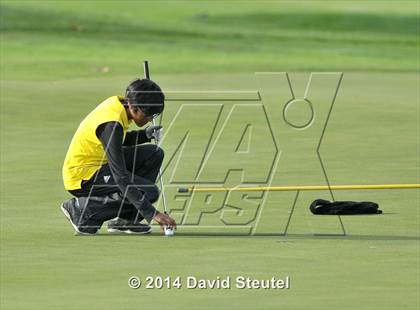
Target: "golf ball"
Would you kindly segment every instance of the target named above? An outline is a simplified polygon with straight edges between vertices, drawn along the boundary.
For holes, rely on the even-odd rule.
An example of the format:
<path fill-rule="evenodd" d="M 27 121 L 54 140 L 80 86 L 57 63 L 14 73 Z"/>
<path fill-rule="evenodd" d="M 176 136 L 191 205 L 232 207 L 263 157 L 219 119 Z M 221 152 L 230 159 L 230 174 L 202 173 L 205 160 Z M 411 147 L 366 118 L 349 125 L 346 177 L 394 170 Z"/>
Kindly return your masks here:
<path fill-rule="evenodd" d="M 174 235 L 174 231 L 172 227 L 165 227 L 164 230 L 165 236 L 172 236 Z"/>

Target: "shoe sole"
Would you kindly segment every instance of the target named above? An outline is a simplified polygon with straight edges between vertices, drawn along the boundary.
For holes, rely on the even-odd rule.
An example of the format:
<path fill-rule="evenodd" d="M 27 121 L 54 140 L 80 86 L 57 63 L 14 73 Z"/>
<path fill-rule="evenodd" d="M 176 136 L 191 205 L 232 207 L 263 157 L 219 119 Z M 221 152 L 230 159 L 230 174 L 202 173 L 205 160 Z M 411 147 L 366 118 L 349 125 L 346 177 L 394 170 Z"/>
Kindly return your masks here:
<path fill-rule="evenodd" d="M 112 234 L 133 234 L 140 235 L 147 234 L 151 233 L 152 229 L 151 227 L 148 231 L 142 232 L 136 232 L 128 229 L 126 230 L 122 230 L 110 228 L 108 228 L 107 231 Z"/>
<path fill-rule="evenodd" d="M 76 233 L 76 234 L 85 235 L 95 235 L 90 233 L 81 232 L 78 228 L 73 222 L 70 215 L 66 209 L 64 208 L 64 204 L 61 204 L 60 208 L 67 219 L 70 223 L 74 229 Z"/>

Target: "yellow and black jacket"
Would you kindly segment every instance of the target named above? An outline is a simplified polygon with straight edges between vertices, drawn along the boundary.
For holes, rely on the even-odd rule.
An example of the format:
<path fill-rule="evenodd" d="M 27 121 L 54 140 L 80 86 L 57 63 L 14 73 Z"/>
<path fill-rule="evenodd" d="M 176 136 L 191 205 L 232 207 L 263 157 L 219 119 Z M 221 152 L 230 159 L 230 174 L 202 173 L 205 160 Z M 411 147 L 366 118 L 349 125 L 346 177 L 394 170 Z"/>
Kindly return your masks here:
<path fill-rule="evenodd" d="M 144 193 L 133 185 L 130 180 L 129 173 L 124 164 L 122 146 L 134 145 L 151 141 L 146 136 L 143 130 L 126 132 L 132 121 L 128 119 L 126 109 L 122 103 L 123 97 L 114 96 L 107 99 L 100 104 L 90 113 L 86 117 L 80 124 L 71 142 L 65 158 L 62 172 L 65 189 L 69 191 L 79 190 L 82 186 L 82 182 L 90 180 L 103 165 L 107 164 L 111 165 L 113 177 L 122 193 L 126 193 L 126 197 L 142 214 L 150 223 L 155 213 L 155 209 L 147 199 L 144 199 Z M 105 140 L 103 133 L 100 140 L 98 137 L 98 128 L 107 134 Z"/>

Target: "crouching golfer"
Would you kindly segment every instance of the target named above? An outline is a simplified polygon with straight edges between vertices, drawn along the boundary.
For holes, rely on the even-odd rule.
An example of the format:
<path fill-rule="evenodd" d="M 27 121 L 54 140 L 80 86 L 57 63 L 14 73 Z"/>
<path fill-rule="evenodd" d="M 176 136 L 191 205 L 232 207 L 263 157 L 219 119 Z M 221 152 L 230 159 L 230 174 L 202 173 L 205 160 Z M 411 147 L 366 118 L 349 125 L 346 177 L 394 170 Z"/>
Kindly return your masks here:
<path fill-rule="evenodd" d="M 151 121 L 164 110 L 164 95 L 160 87 L 152 81 L 147 79 L 139 79 L 132 82 L 127 88 L 125 97 L 114 96 L 107 99 L 97 106 L 80 124 L 72 140 L 65 158 L 63 169 L 64 187 L 75 197 L 66 201 L 61 205 L 61 209 L 76 231 L 81 234 L 95 234 L 106 220 L 109 232 L 144 234 L 151 232 L 151 226 L 139 223 L 144 219 L 150 224 L 153 219 L 162 226 L 176 227 L 175 221 L 167 215 L 157 211 L 152 204 L 158 200 L 159 190 L 155 184 L 164 155 L 162 149 L 153 144 L 143 144 L 159 137 L 161 126 L 150 126 L 143 130 L 126 132 L 133 120 L 137 126 L 142 127 Z"/>

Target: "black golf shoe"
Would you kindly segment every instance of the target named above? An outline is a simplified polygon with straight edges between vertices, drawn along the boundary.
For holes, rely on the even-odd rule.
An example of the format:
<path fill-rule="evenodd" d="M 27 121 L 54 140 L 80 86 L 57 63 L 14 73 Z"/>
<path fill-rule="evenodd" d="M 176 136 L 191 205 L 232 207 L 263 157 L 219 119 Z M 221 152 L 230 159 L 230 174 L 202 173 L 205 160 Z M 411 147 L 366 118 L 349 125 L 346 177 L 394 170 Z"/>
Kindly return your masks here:
<path fill-rule="evenodd" d="M 82 210 L 80 207 L 76 198 L 71 198 L 63 203 L 60 207 L 62 211 L 73 227 L 78 234 L 85 235 L 93 235 L 97 232 L 100 227 L 96 223 L 93 225 L 87 220 L 82 216 Z"/>
<path fill-rule="evenodd" d="M 108 222 L 108 229 L 107 229 L 109 233 L 116 233 L 137 234 L 147 234 L 151 232 L 152 230 L 151 226 L 134 222 L 119 218 L 117 218 L 109 221 Z"/>

